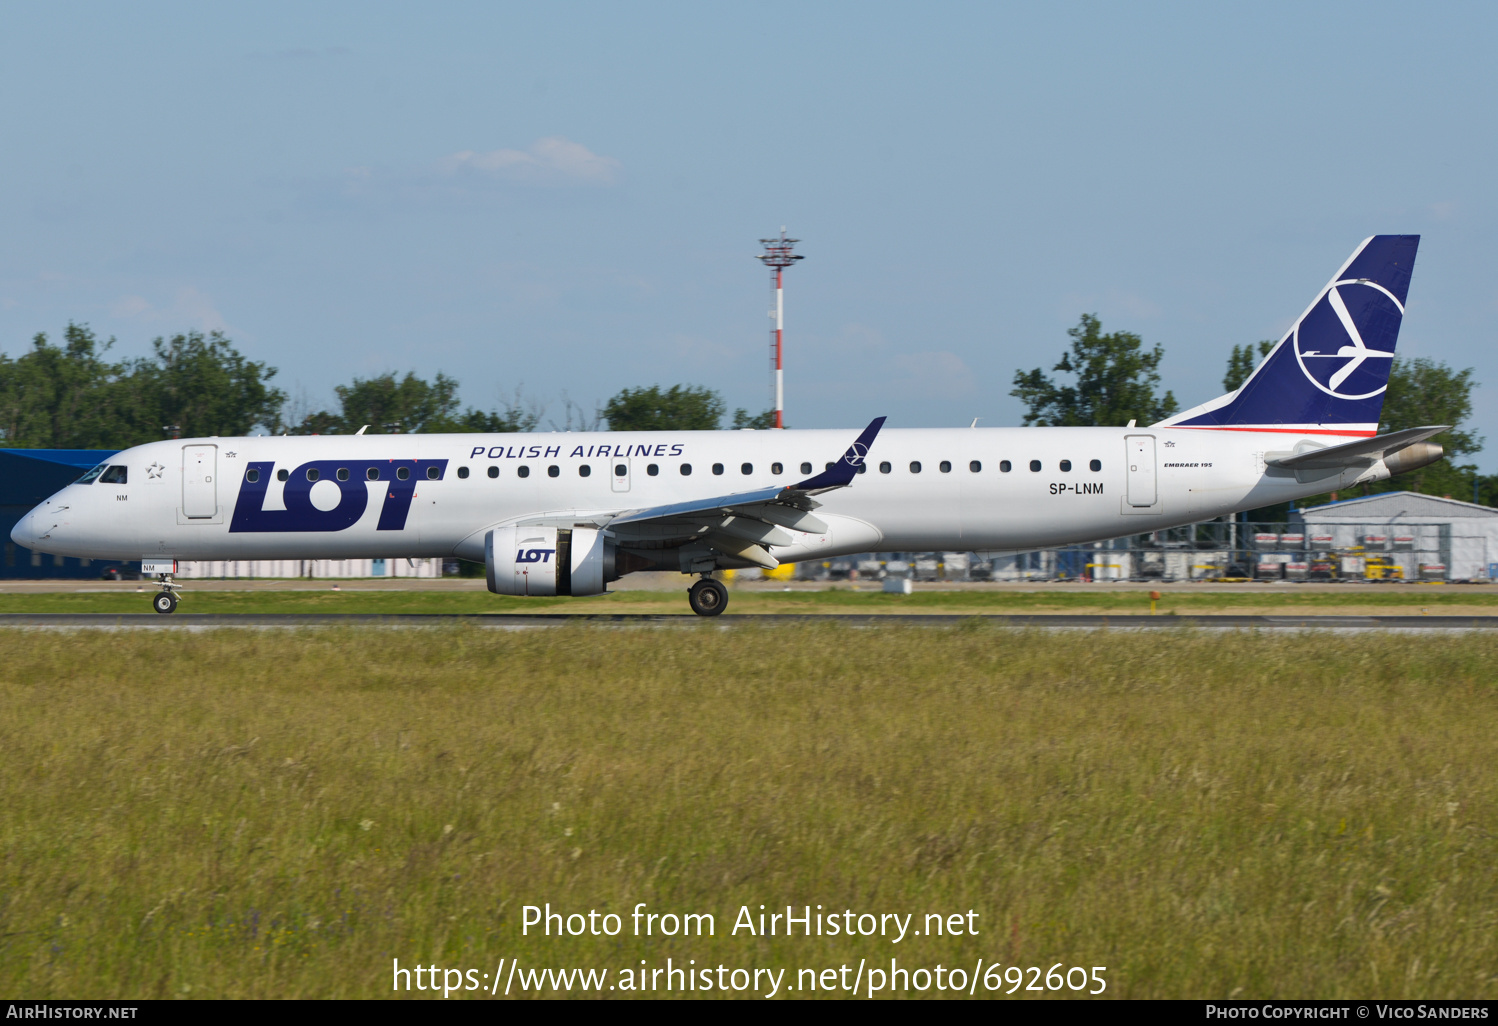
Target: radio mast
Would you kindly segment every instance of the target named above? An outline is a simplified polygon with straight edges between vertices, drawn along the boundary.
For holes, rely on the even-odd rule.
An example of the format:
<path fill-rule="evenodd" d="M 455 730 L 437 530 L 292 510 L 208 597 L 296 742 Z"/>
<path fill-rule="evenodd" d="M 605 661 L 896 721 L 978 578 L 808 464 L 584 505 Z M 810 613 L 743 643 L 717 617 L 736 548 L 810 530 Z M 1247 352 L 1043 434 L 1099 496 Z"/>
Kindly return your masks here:
<path fill-rule="evenodd" d="M 774 428 L 783 429 L 783 316 L 784 312 L 783 291 L 783 270 L 804 257 L 792 252 L 794 245 L 801 240 L 787 238 L 783 225 L 779 238 L 759 239 L 766 252 L 756 257 L 772 270 L 772 279 L 776 305 L 774 313 L 775 320 L 772 341 L 774 376 Z"/>

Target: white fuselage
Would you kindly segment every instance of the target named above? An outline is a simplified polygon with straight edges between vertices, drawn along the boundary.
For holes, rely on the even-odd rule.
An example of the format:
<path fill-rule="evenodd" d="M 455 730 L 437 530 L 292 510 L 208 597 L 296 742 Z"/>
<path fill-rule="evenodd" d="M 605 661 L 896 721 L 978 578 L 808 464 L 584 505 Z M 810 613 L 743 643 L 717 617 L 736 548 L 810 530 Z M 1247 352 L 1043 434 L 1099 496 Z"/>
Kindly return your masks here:
<path fill-rule="evenodd" d="M 405 435 L 209 438 L 155 442 L 125 450 L 107 462 L 128 467 L 127 483 L 71 484 L 26 516 L 12 535 L 22 544 L 47 553 L 105 559 L 173 558 L 185 560 L 458 556 L 482 561 L 484 533 L 498 525 L 540 520 L 589 520 L 604 527 L 615 513 L 795 483 L 842 456 L 852 431 L 769 431 Z M 880 433 L 852 485 L 818 496 L 825 534 L 792 533 L 794 544 L 773 549 L 780 562 L 867 551 L 1024 550 L 1151 531 L 1315 494 L 1388 474 L 1381 468 L 1306 481 L 1264 465 L 1264 453 L 1291 451 L 1299 443 L 1334 444 L 1344 439 L 1311 433 L 1096 427 L 1090 428 L 893 429 Z M 286 509 L 287 481 L 315 462 L 321 480 L 302 487 L 302 516 Z"/>

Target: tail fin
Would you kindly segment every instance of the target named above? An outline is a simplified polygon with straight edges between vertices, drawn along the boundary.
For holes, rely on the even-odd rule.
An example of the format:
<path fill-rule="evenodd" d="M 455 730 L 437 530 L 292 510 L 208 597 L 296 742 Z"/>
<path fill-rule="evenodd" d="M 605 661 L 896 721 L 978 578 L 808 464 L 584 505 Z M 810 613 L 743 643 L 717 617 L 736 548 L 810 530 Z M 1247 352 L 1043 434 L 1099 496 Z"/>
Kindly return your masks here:
<path fill-rule="evenodd" d="M 1213 429 L 1279 431 L 1305 434 L 1374 435 L 1377 430 L 1420 236 L 1374 236 L 1364 241 L 1239 390 L 1172 417 L 1155 425 Z"/>

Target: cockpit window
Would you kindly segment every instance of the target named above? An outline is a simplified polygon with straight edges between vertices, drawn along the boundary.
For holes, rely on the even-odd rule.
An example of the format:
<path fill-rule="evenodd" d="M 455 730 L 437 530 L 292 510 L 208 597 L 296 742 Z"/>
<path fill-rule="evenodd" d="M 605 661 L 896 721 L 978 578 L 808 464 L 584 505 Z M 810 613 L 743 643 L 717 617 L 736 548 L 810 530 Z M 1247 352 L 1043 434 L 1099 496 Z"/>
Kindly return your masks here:
<path fill-rule="evenodd" d="M 102 464 L 91 469 L 80 478 L 76 483 L 79 484 L 91 484 L 107 469 L 107 465 Z"/>
<path fill-rule="evenodd" d="M 126 484 L 128 477 L 128 468 L 123 465 L 115 465 L 109 467 L 100 478 L 100 483 L 119 484 Z"/>

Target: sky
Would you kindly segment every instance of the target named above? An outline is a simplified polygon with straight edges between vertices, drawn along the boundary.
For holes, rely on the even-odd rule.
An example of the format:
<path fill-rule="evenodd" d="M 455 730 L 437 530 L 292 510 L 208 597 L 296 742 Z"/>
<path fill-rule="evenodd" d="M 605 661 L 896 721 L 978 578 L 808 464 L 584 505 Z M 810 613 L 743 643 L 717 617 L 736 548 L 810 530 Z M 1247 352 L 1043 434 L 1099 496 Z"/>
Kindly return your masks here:
<path fill-rule="evenodd" d="M 1498 5 L 834 3 L 29 4 L 0 0 L 0 350 L 16 355 L 75 320 L 116 339 L 116 355 L 145 355 L 154 336 L 221 329 L 306 409 L 332 405 L 334 385 L 390 371 L 457 377 L 466 403 L 491 409 L 522 390 L 560 424 L 567 400 L 590 410 L 624 387 L 697 383 L 754 412 L 770 406 L 770 290 L 758 240 L 786 228 L 806 258 L 786 273 L 786 420 L 792 427 L 859 427 L 881 414 L 894 426 L 1018 425 L 1024 409 L 1009 393 L 1015 371 L 1054 365 L 1083 312 L 1163 347 L 1162 381 L 1186 408 L 1217 395 L 1231 346 L 1281 335 L 1362 239 L 1376 233 L 1423 235 L 1398 351 L 1474 369 L 1481 469 L 1498 471 L 1498 276 L 1494 256 Z"/>

